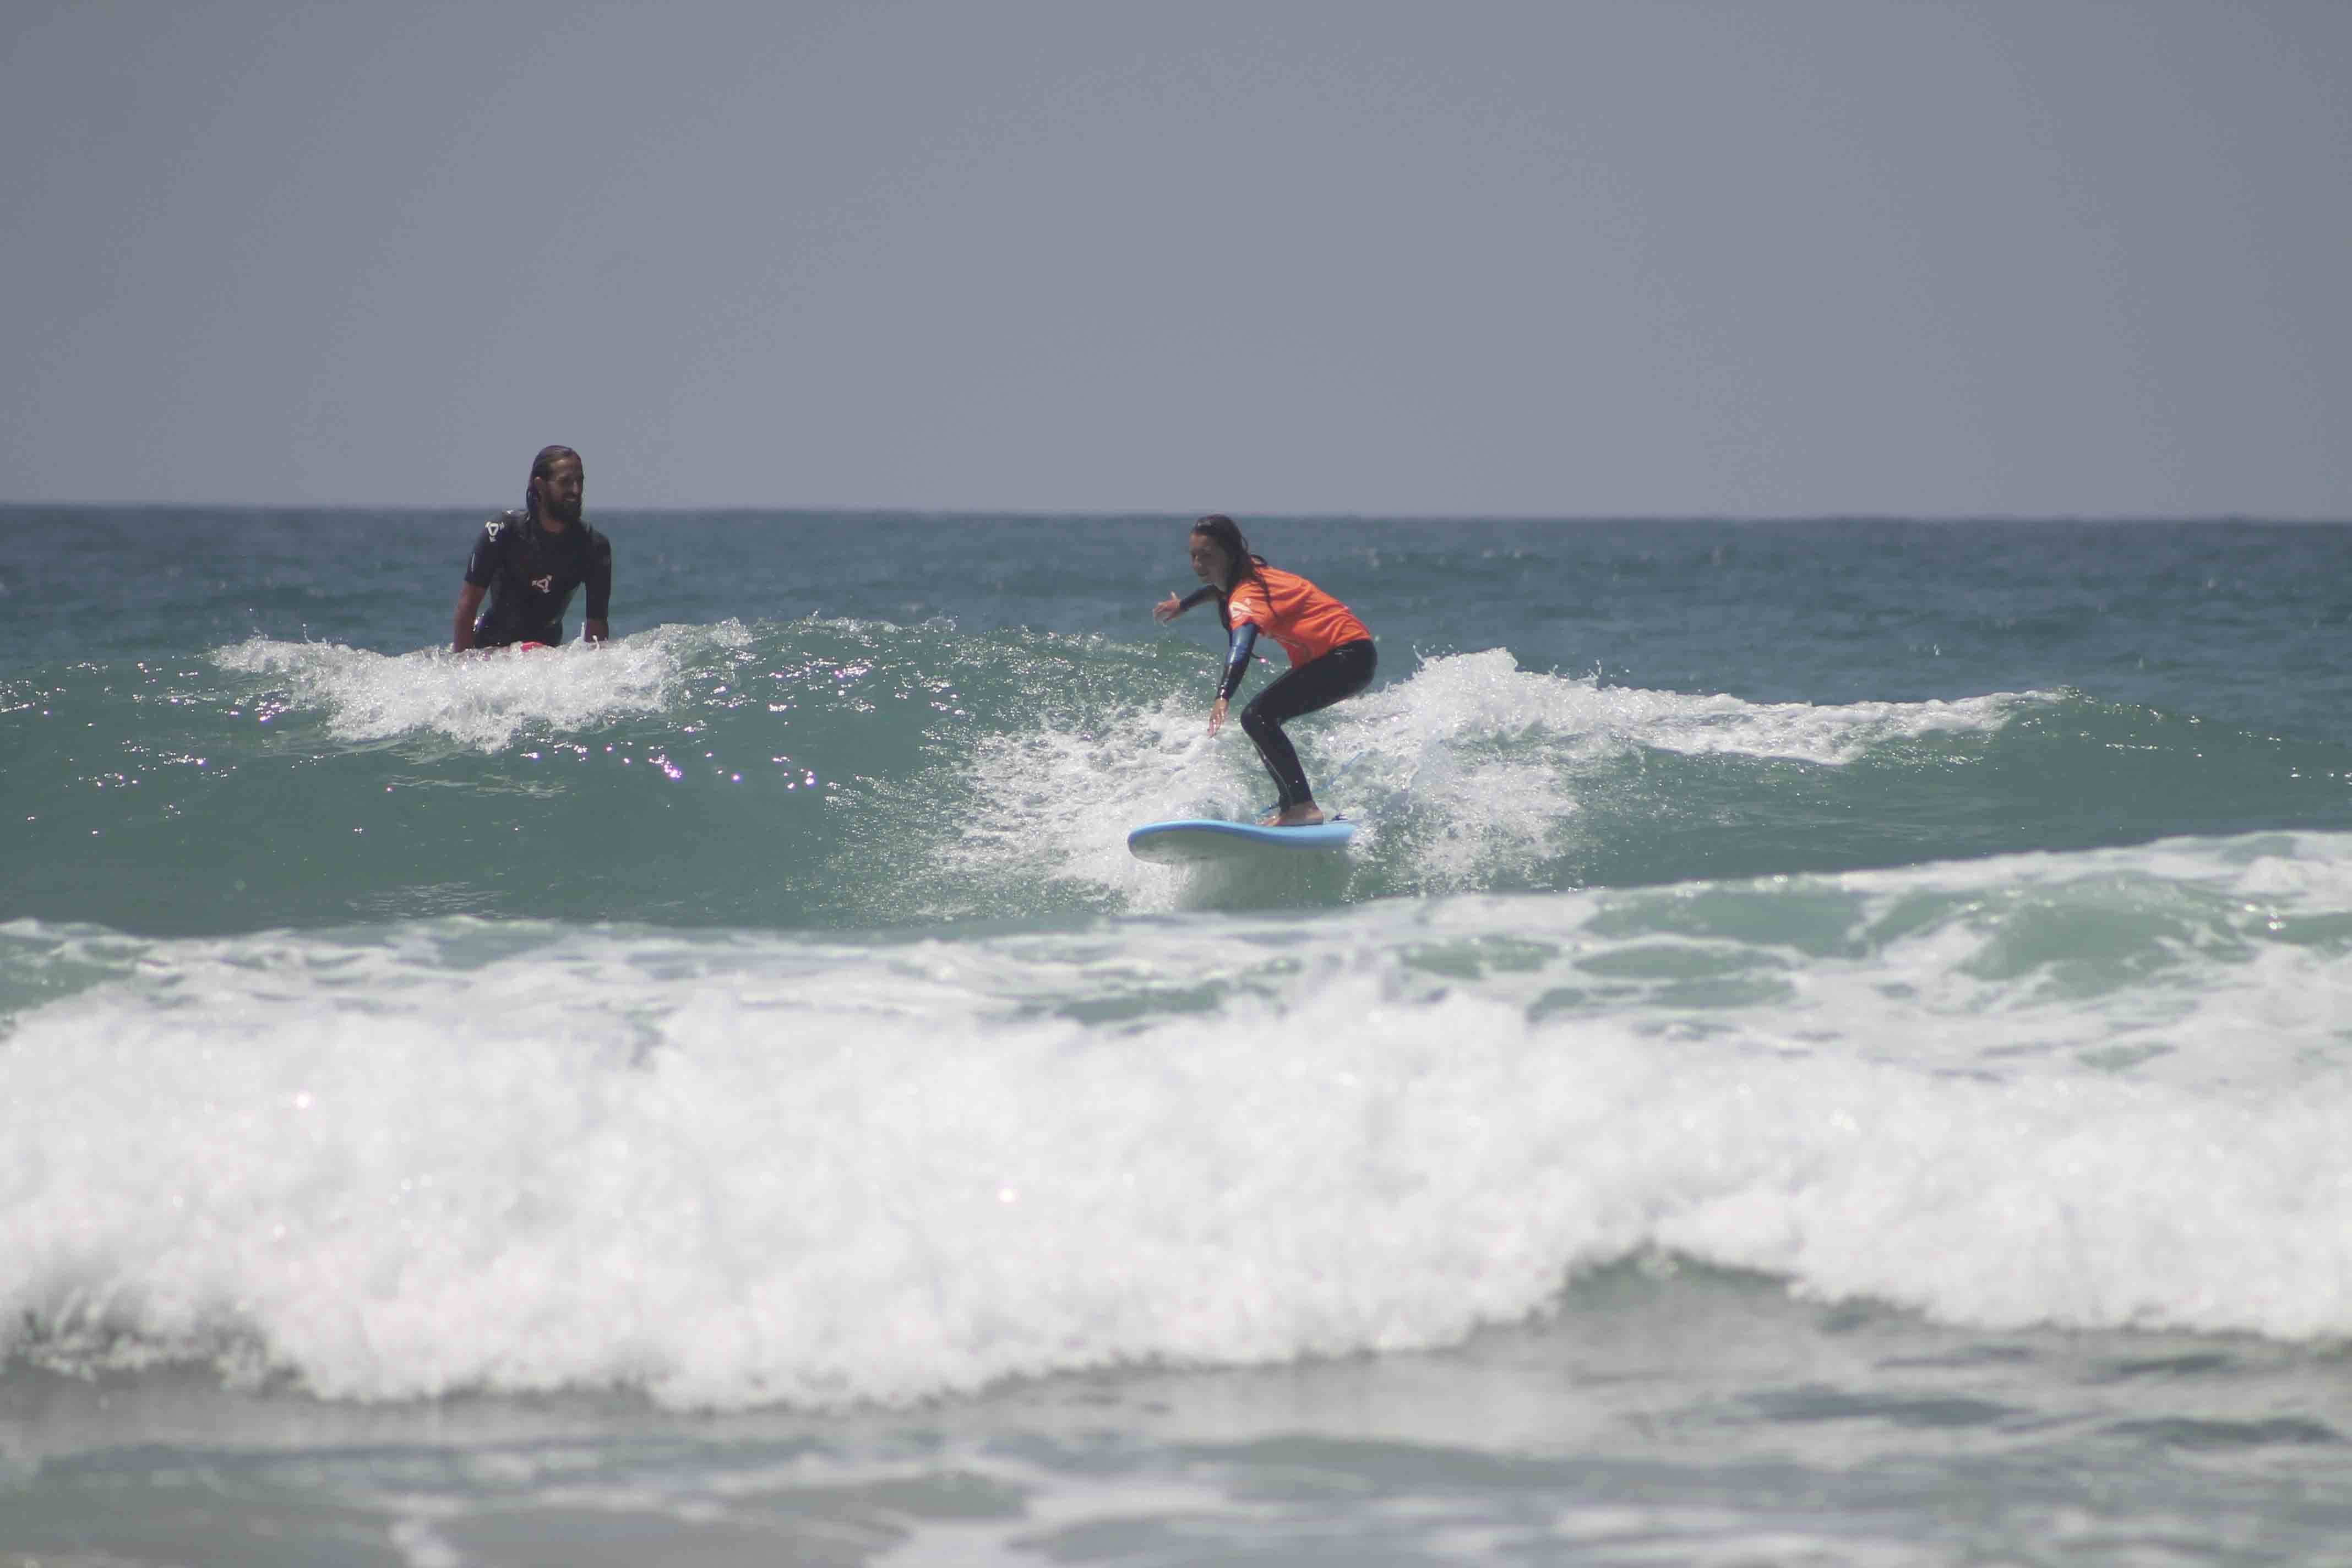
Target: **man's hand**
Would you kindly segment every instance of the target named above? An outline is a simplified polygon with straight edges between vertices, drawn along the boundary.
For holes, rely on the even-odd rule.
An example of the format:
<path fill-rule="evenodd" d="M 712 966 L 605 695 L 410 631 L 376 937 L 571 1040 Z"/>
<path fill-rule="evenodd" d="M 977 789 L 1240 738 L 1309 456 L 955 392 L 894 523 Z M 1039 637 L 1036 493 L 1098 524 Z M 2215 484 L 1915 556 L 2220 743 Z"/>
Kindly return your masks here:
<path fill-rule="evenodd" d="M 609 639 L 608 624 L 603 620 L 590 619 L 583 623 L 583 641 L 590 643 L 600 643 Z"/>

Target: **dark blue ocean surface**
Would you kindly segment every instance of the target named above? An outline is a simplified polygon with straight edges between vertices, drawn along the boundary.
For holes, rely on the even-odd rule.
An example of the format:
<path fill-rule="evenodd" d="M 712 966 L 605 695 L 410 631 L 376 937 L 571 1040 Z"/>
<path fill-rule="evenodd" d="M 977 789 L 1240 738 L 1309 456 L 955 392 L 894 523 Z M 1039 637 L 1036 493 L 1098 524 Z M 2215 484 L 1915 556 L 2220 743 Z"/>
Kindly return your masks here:
<path fill-rule="evenodd" d="M 1727 692 L 1759 701 L 1905 700 L 1987 690 L 2072 688 L 2094 698 L 2312 740 L 2336 736 L 2351 680 L 2352 529 L 2335 524 L 2012 521 L 1510 521 L 1244 519 L 1262 554 L 1314 579 L 1363 611 L 1395 668 L 1399 654 L 1508 647 L 1529 670 L 1591 672 L 1663 689 Z M 398 652 L 442 641 L 476 517 L 470 513 L 0 508 L 0 586 L 13 600 L 12 677 L 69 659 L 166 657 L 255 635 Z M 908 626 L 947 616 L 971 632 L 1014 626 L 1142 639 L 1155 635 L 1139 605 L 1192 584 L 1183 555 L 1186 520 L 774 513 L 592 515 L 616 541 L 615 633 L 658 624 L 841 616 Z"/>

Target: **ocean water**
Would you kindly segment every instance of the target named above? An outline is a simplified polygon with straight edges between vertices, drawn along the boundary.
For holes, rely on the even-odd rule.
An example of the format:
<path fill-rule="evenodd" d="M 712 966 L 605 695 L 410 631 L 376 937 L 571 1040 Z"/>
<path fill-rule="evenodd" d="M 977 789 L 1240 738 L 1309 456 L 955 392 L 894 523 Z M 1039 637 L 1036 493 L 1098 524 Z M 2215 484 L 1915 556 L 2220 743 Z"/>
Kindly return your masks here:
<path fill-rule="evenodd" d="M 1 508 L 0 1563 L 54 1564 L 995 1563 L 2296 1563 L 2352 1559 L 2352 530 L 2283 523 L 1244 521 L 1263 552 L 1348 599 L 1380 639 L 1373 689 L 1291 727 L 1322 800 L 1362 824 L 1344 857 L 1190 874 L 1132 860 L 1123 832 L 1157 816 L 1250 813 L 1271 795 L 1243 735 L 1202 733 L 1223 639 L 1207 611 L 1160 628 L 1149 605 L 1189 584 L 1182 518 L 603 514 L 616 552 L 612 645 L 464 658 L 442 650 L 474 514 Z"/>

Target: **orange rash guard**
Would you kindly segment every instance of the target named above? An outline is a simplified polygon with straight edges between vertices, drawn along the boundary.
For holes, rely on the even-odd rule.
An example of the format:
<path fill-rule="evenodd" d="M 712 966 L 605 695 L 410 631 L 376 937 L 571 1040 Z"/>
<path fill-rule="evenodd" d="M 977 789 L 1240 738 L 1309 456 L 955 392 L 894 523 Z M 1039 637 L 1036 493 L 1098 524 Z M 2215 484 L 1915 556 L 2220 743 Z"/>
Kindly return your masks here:
<path fill-rule="evenodd" d="M 1370 632 L 1347 606 L 1300 575 L 1271 567 L 1257 566 L 1254 576 L 1244 577 L 1231 591 L 1225 604 L 1230 626 L 1252 624 L 1283 646 L 1293 666 L 1304 665 L 1347 642 L 1370 639 Z"/>

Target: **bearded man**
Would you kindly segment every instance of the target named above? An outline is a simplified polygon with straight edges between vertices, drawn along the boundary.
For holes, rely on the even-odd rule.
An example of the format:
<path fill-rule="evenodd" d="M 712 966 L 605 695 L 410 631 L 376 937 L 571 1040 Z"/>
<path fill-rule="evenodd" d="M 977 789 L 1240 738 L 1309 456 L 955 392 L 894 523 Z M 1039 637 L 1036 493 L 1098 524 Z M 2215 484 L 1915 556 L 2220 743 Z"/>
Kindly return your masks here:
<path fill-rule="evenodd" d="M 591 643 L 606 640 L 611 578 L 610 540 L 581 519 L 585 479 L 582 460 L 574 449 L 557 445 L 544 447 L 534 457 L 522 510 L 505 511 L 485 521 L 466 566 L 453 626 L 453 647 L 459 651 L 528 644 L 561 645 L 563 620 L 574 590 L 584 584 L 588 591 L 583 637 Z M 476 618 L 487 593 L 489 605 Z"/>

